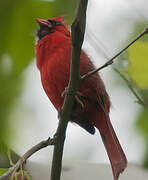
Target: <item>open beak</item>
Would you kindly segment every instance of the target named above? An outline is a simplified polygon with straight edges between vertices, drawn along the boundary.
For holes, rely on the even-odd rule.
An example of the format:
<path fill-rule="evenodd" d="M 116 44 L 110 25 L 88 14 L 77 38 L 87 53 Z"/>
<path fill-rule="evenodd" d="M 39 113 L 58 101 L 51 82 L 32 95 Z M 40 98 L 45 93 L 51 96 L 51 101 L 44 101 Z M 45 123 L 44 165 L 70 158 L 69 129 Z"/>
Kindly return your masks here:
<path fill-rule="evenodd" d="M 48 26 L 50 29 L 52 27 L 51 23 L 46 20 L 41 19 L 37 18 L 36 20 L 40 27 L 43 26 Z"/>

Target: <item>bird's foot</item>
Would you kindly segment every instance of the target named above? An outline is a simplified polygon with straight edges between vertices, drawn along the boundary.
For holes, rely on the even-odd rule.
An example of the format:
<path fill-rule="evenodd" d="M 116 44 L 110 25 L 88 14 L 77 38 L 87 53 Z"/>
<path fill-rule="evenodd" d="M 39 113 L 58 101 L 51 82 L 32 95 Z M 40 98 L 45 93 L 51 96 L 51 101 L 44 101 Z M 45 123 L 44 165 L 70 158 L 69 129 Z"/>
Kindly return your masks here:
<path fill-rule="evenodd" d="M 80 104 L 81 107 L 84 108 L 84 104 L 82 100 L 79 98 L 83 97 L 83 94 L 81 92 L 77 91 L 75 97 L 77 103 Z M 62 91 L 61 97 L 65 97 L 65 95 L 66 95 L 68 91 L 68 87 L 67 86 L 63 92 Z M 59 112 L 61 115 L 61 111 L 60 113 L 61 109 Z M 59 116 L 58 115 L 58 117 L 59 117 Z"/>
<path fill-rule="evenodd" d="M 61 93 L 61 97 L 63 97 L 64 98 L 68 91 L 68 87 L 65 87 L 64 91 Z"/>
<path fill-rule="evenodd" d="M 83 96 L 82 93 L 78 92 L 77 93 L 75 96 L 76 101 L 79 105 L 80 103 L 80 105 L 82 108 L 83 109 L 84 108 L 84 104 L 82 100 L 79 98 Z"/>

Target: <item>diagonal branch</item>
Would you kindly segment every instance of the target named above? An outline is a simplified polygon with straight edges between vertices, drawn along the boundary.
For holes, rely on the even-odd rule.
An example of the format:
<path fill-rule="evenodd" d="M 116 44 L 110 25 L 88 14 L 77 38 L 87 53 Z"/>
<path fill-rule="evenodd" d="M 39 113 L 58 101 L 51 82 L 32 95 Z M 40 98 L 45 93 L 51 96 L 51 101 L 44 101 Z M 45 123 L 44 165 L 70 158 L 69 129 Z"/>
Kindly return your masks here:
<path fill-rule="evenodd" d="M 112 61 L 120 55 L 133 44 L 139 39 L 144 36 L 144 35 L 148 33 L 148 28 L 147 28 L 141 33 L 131 42 L 124 48 L 113 57 L 103 65 L 95 70 L 92 71 L 86 74 L 81 77 L 81 81 L 82 81 L 88 78 L 99 71 L 108 66 L 112 64 L 113 64 L 114 61 Z"/>
<path fill-rule="evenodd" d="M 148 107 L 148 105 L 145 101 L 144 98 L 143 98 L 138 94 L 140 93 L 137 93 L 134 87 L 134 83 L 133 85 L 132 81 L 128 80 L 124 74 L 118 70 L 119 69 L 114 68 L 115 72 L 117 72 L 120 76 L 127 84 L 129 88 L 135 96 L 137 99 L 139 104 L 143 105 L 144 107 Z"/>
<path fill-rule="evenodd" d="M 46 147 L 50 145 L 54 145 L 56 140 L 55 138 L 52 139 L 48 138 L 47 140 L 43 141 L 42 141 L 36 145 L 34 146 L 30 149 L 20 158 L 16 164 L 7 171 L 4 175 L 0 176 L 0 180 L 8 180 L 10 178 L 12 174 L 15 174 L 26 161 L 29 157 L 41 149 Z"/>

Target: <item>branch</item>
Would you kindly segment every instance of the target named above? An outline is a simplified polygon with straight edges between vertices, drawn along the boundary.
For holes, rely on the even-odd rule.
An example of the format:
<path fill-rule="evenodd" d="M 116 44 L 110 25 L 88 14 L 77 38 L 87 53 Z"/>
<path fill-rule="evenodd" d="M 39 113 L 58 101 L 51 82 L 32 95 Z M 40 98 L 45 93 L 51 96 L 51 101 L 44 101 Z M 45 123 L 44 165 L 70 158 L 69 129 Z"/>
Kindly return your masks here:
<path fill-rule="evenodd" d="M 113 64 L 114 61 L 113 60 L 119 56 L 121 54 L 127 49 L 134 43 L 139 39 L 144 36 L 144 35 L 148 33 L 148 28 L 147 28 L 141 33 L 131 42 L 124 48 L 118 53 L 103 65 L 97 69 L 90 72 L 86 74 L 81 77 L 81 81 L 82 81 L 88 78 L 97 72 L 110 65 Z"/>
<path fill-rule="evenodd" d="M 137 92 L 135 91 L 133 83 L 128 80 L 123 73 L 121 73 L 118 69 L 114 68 L 115 72 L 116 72 L 121 76 L 124 81 L 126 81 L 127 84 L 129 88 L 135 96 L 137 99 L 139 104 L 144 105 L 142 106 L 147 107 L 148 106 L 145 101 L 141 98 Z"/>
<path fill-rule="evenodd" d="M 147 106 L 145 102 L 143 100 L 138 94 L 135 90 L 133 86 L 132 82 L 131 82 L 126 78 L 124 74 L 119 71 L 118 69 L 114 68 L 115 72 L 116 72 L 121 76 L 124 81 L 126 81 L 127 84 L 129 88 L 138 100 L 138 103 L 146 107 Z"/>
<path fill-rule="evenodd" d="M 54 145 L 56 140 L 55 138 L 52 139 L 48 138 L 47 140 L 43 141 L 42 141 L 36 145 L 34 146 L 23 155 L 14 166 L 9 169 L 6 173 L 1 176 L 0 175 L 0 180 L 8 180 L 11 176 L 13 174 L 19 170 L 21 166 L 23 166 L 27 159 L 35 153 L 41 149 L 46 147 L 50 145 Z"/>
<path fill-rule="evenodd" d="M 57 138 L 57 142 L 55 146 L 54 147 L 54 151 L 52 164 L 51 175 L 51 180 L 60 180 L 62 163 L 63 150 L 66 132 L 67 127 L 71 112 L 73 103 L 74 103 L 75 96 L 80 80 L 80 61 L 81 47 L 83 42 L 85 30 L 86 16 L 86 12 L 88 0 L 80 0 L 79 5 L 77 11 L 76 17 L 73 23 L 71 28 L 72 32 L 72 58 L 71 63 L 70 78 L 67 90 L 67 93 L 64 102 L 61 112 L 62 112 L 61 115 L 56 133 Z"/>

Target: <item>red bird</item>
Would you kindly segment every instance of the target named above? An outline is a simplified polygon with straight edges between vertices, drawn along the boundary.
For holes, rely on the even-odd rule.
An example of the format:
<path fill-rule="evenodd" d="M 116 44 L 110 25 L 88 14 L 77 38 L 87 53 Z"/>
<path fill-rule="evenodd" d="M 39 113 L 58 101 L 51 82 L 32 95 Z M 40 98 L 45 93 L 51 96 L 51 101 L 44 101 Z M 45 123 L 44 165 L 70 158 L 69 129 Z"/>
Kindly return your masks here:
<path fill-rule="evenodd" d="M 38 40 L 36 47 L 36 54 L 37 66 L 40 71 L 42 84 L 45 91 L 50 100 L 56 109 L 60 111 L 62 107 L 64 101 L 64 97 L 62 95 L 65 89 L 68 85 L 70 73 L 70 64 L 71 58 L 72 42 L 71 35 L 67 27 L 64 23 L 62 16 L 53 19 L 45 20 L 37 19 L 40 28 L 37 32 L 37 36 Z M 103 82 L 98 73 L 96 73 L 81 83 L 78 88 L 78 92 L 76 96 L 75 101 L 73 106 L 70 120 L 78 124 L 79 125 L 91 134 L 95 133 L 95 127 L 99 130 L 109 158 L 113 172 L 114 180 L 118 179 L 120 173 L 126 168 L 127 164 L 126 156 L 123 151 L 113 128 L 109 117 L 110 101 L 109 97 L 107 93 Z M 89 58 L 83 50 L 80 58 L 80 75 L 83 75 L 95 69 L 95 67 Z"/>

